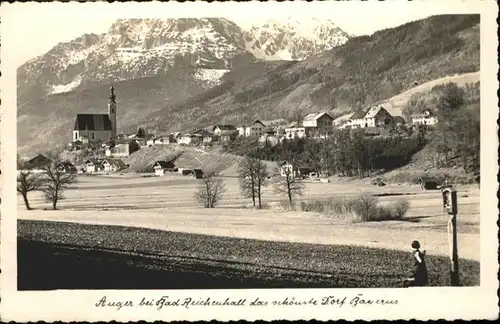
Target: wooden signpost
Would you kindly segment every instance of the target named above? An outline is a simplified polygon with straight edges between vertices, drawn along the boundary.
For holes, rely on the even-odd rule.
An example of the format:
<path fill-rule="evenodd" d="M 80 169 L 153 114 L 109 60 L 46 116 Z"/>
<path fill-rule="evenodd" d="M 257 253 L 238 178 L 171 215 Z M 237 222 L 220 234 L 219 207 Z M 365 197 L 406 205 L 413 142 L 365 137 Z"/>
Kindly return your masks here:
<path fill-rule="evenodd" d="M 451 286 L 459 286 L 459 271 L 458 260 L 457 237 L 456 225 L 457 209 L 457 194 L 455 189 L 451 186 L 447 186 L 442 189 L 443 203 L 443 207 L 445 211 L 449 214 L 448 227 L 448 235 L 450 247 L 450 256 L 451 266 L 450 270 L 451 282 Z"/>

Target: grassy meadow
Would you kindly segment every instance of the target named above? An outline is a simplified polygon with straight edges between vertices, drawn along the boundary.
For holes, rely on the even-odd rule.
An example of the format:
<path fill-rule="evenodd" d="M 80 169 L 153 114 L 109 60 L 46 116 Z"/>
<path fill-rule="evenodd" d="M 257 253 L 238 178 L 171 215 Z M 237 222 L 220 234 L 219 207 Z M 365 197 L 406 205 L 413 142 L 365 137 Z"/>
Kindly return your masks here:
<path fill-rule="evenodd" d="M 363 192 L 377 198 L 383 207 L 405 200 L 409 203 L 407 214 L 400 220 L 365 222 L 356 221 L 334 210 L 322 211 L 301 207 L 291 211 L 281 207 L 284 198 L 275 194 L 270 186 L 265 189 L 264 200 L 265 209 L 257 210 L 251 206 L 251 201 L 241 195 L 236 178 L 224 177 L 226 191 L 220 205 L 211 209 L 200 208 L 194 197 L 198 180 L 181 176 L 147 177 L 135 174 L 109 176 L 80 176 L 75 188 L 67 191 L 57 210 L 52 211 L 39 192 L 30 193 L 30 202 L 34 210 L 26 211 L 20 196 L 18 201 L 19 233 L 19 284 L 26 289 L 49 289 L 56 287 L 73 287 L 86 283 L 97 288 L 109 285 L 126 288 L 189 288 L 178 284 L 178 274 L 191 279 L 192 288 L 310 287 L 397 287 L 411 270 L 410 242 L 417 238 L 427 252 L 432 285 L 448 285 L 448 257 L 447 216 L 442 213 L 440 192 L 436 190 L 422 191 L 418 186 L 402 185 L 375 186 L 360 180 L 334 180 L 329 183 L 307 181 L 303 196 L 297 200 L 297 205 L 309 207 L 313 201 L 355 199 Z M 477 186 L 459 186 L 458 238 L 464 285 L 479 285 L 479 191 Z M 101 269 L 103 279 L 119 270 L 131 278 L 123 281 L 82 279 L 77 282 L 61 282 L 57 272 L 85 268 Z M 22 273 L 34 267 L 40 268 L 36 276 Z M 146 272 L 151 274 L 145 283 L 132 278 L 143 278 Z M 215 278 L 211 284 L 205 284 L 207 276 Z"/>

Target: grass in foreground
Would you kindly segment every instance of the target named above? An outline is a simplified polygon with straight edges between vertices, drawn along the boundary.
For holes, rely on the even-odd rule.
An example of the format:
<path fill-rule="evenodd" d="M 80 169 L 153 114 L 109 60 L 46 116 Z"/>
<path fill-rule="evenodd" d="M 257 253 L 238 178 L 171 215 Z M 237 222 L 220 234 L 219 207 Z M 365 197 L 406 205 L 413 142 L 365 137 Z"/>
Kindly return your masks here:
<path fill-rule="evenodd" d="M 181 233 L 135 228 L 35 221 L 18 221 L 18 290 L 66 289 L 186 289 L 260 288 L 339 287 L 401 287 L 401 280 L 411 272 L 411 254 L 406 252 L 350 246 L 322 245 L 263 241 Z M 431 286 L 449 286 L 449 259 L 445 257 L 427 256 Z M 479 262 L 461 260 L 460 266 L 462 286 L 479 285 Z"/>

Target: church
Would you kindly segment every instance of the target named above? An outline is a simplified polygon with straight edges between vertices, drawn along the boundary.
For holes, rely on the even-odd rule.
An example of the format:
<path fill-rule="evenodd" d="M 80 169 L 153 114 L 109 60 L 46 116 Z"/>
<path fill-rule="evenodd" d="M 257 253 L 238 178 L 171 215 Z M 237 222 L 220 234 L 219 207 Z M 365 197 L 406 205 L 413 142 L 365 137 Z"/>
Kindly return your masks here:
<path fill-rule="evenodd" d="M 82 140 L 86 139 L 90 141 L 100 141 L 105 142 L 116 139 L 117 132 L 116 111 L 116 98 L 113 86 L 111 86 L 108 104 L 108 114 L 77 114 L 72 137 L 72 141 Z"/>

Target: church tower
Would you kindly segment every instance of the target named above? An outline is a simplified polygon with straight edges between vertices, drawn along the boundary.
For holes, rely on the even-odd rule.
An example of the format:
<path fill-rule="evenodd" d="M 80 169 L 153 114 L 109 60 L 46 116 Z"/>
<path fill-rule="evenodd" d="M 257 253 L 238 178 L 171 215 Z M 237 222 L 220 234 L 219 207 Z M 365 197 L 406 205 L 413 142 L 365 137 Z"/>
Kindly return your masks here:
<path fill-rule="evenodd" d="M 111 139 L 116 140 L 117 133 L 117 129 L 116 108 L 116 97 L 114 93 L 114 88 L 112 85 L 110 88 L 110 94 L 108 104 L 108 113 L 111 124 Z"/>

